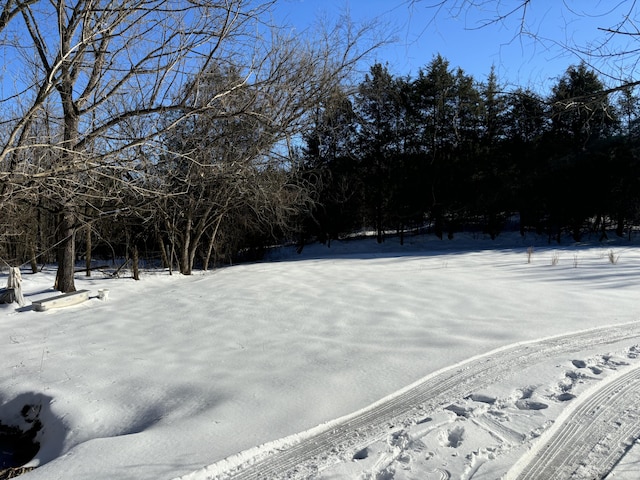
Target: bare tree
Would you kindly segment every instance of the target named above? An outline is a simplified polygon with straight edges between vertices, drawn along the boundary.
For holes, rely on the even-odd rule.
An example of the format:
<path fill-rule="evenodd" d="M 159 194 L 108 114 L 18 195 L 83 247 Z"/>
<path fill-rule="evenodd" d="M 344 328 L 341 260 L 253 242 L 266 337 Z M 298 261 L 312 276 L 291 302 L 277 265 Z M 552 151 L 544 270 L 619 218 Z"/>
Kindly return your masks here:
<path fill-rule="evenodd" d="M 21 1 L 17 0 L 5 0 L 3 4 L 0 7 L 0 31 L 2 31 L 9 23 L 13 18 L 21 14 L 22 10 L 26 8 L 30 5 L 35 3 L 39 0 L 25 0 Z"/>
<path fill-rule="evenodd" d="M 587 4 L 578 0 L 565 0 L 554 2 L 553 7 L 539 0 L 519 0 L 515 2 L 500 0 L 405 0 L 410 8 L 424 7 L 434 11 L 433 19 L 443 16 L 463 18 L 468 14 L 477 19 L 476 23 L 466 26 L 470 29 L 481 29 L 497 24 L 507 27 L 505 34 L 505 41 L 524 36 L 529 37 L 547 46 L 554 46 L 573 55 L 576 59 L 575 64 L 584 63 L 601 75 L 615 84 L 608 93 L 640 84 L 640 80 L 629 77 L 637 70 L 640 59 L 639 50 L 640 34 L 638 5 L 637 0 L 622 0 L 618 2 L 598 2 Z M 554 16 L 565 19 L 565 26 L 577 29 L 588 20 L 591 30 L 589 40 L 584 43 L 576 42 L 572 34 L 559 35 L 555 38 L 545 38 L 538 32 L 540 26 L 535 22 L 547 21 L 547 15 L 536 15 L 538 7 L 547 9 L 553 8 Z M 593 27 L 594 19 L 601 19 L 599 24 Z"/>
<path fill-rule="evenodd" d="M 250 83 L 262 92 L 261 97 L 277 103 L 289 118 L 265 117 L 260 120 L 281 130 L 280 140 L 295 135 L 296 121 L 302 119 L 309 100 L 323 93 L 314 80 L 340 81 L 363 55 L 360 45 L 364 31 L 342 30 L 330 32 L 319 46 L 325 50 L 293 49 L 263 23 L 274 0 L 253 1 L 245 0 L 136 0 L 124 3 L 114 0 L 36 0 L 19 2 L 6 1 L 3 10 L 12 21 L 4 24 L 5 40 L 0 46 L 4 58 L 11 58 L 15 73 L 13 90 L 4 94 L 0 101 L 6 115 L 0 153 L 0 207 L 17 192 L 36 192 L 47 199 L 57 217 L 58 272 L 55 287 L 64 292 L 74 291 L 75 233 L 92 219 L 83 216 L 87 210 L 98 212 L 107 199 L 111 205 L 122 206 L 122 190 L 126 188 L 138 202 L 156 194 L 154 183 L 144 178 L 145 161 L 156 162 L 161 159 L 159 143 L 164 134 L 189 118 L 217 109 L 216 100 L 232 93 L 240 85 Z M 219 90 L 205 101 L 198 101 L 199 75 L 204 75 L 214 65 L 235 65 L 242 76 L 240 84 Z M 46 122 L 48 136 L 33 136 L 33 123 Z M 294 78 L 287 69 L 295 55 L 299 59 Z M 237 110 L 212 114 L 228 117 L 242 113 Z M 286 85 L 286 94 L 278 86 Z"/>
<path fill-rule="evenodd" d="M 10 186 L 40 182 L 42 191 L 56 205 L 58 219 L 58 273 L 55 287 L 65 292 L 74 290 L 75 231 L 81 226 L 80 212 L 84 203 L 105 193 L 96 189 L 100 176 L 113 176 L 113 170 L 135 161 L 131 150 L 136 146 L 154 139 L 164 125 L 160 117 L 169 111 L 184 107 L 184 99 L 175 96 L 186 81 L 185 72 L 211 62 L 233 35 L 241 35 L 268 4 L 249 9 L 244 1 L 206 2 L 183 2 L 171 0 L 139 0 L 125 4 L 116 1 L 78 0 L 71 2 L 60 0 L 56 2 L 32 2 L 20 11 L 22 23 L 13 22 L 5 28 L 21 36 L 20 43 L 5 43 L 5 53 L 21 63 L 35 81 L 25 84 L 20 78 L 16 78 L 16 91 L 30 102 L 19 106 L 12 95 L 2 101 L 15 111 L 14 118 L 7 119 L 8 133 L 0 155 L 4 198 Z M 52 151 L 53 162 L 45 164 L 29 157 L 35 142 L 29 139 L 30 127 L 41 116 L 46 105 L 50 108 L 51 137 L 38 139 Z"/>
<path fill-rule="evenodd" d="M 159 207 L 170 243 L 179 250 L 180 273 L 189 274 L 192 270 L 197 250 L 201 248 L 205 269 L 213 253 L 218 258 L 229 254 L 249 237 L 286 232 L 302 210 L 310 208 L 314 193 L 309 180 L 303 180 L 291 159 L 290 151 L 293 144 L 311 127 L 311 112 L 344 81 L 363 53 L 357 44 L 371 26 L 357 30 L 346 20 L 333 31 L 320 30 L 317 36 L 303 39 L 272 30 L 269 50 L 260 55 L 261 63 L 254 66 L 251 78 L 235 65 L 215 66 L 199 73 L 189 88 L 193 96 L 192 105 L 208 105 L 208 109 L 190 118 L 167 135 L 167 157 L 160 165 L 161 171 L 159 177 L 167 189 Z"/>

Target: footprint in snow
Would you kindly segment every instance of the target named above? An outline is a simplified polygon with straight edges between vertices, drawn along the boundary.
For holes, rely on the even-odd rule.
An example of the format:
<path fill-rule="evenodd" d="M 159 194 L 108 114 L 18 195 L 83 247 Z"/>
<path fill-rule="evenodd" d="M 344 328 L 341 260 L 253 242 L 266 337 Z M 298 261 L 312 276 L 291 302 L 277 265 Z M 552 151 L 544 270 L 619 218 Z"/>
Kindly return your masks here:
<path fill-rule="evenodd" d="M 497 400 L 497 398 L 493 396 L 482 394 L 478 394 L 474 393 L 469 396 L 470 399 L 475 402 L 485 403 L 491 405 L 495 404 Z"/>
<path fill-rule="evenodd" d="M 540 410 L 548 408 L 548 405 L 542 402 L 531 400 L 532 397 L 537 387 L 535 386 L 528 386 L 519 390 L 520 392 L 520 398 L 515 401 L 515 405 L 518 409 L 523 410 Z"/>
<path fill-rule="evenodd" d="M 548 408 L 548 405 L 542 402 L 535 401 L 528 399 L 523 399 L 516 401 L 515 405 L 518 409 L 523 410 L 540 410 Z"/>
<path fill-rule="evenodd" d="M 460 417 L 469 418 L 473 412 L 473 408 L 467 406 L 455 404 L 452 404 L 448 406 L 443 409 L 450 411 L 454 413 L 458 416 Z"/>
<path fill-rule="evenodd" d="M 565 392 L 555 396 L 555 399 L 561 402 L 564 402 L 569 401 L 577 397 L 571 393 Z"/>
<path fill-rule="evenodd" d="M 521 394 L 520 399 L 523 400 L 531 398 L 536 388 L 536 387 L 531 385 L 520 389 Z"/>
<path fill-rule="evenodd" d="M 365 447 L 359 451 L 354 454 L 352 458 L 354 461 L 363 460 L 369 457 L 369 449 Z"/>
<path fill-rule="evenodd" d="M 441 444 L 446 447 L 457 448 L 462 444 L 465 430 L 463 426 L 456 426 L 446 431 L 442 431 L 440 435 L 441 440 Z"/>
<path fill-rule="evenodd" d="M 581 360 L 572 360 L 572 364 L 577 368 L 582 369 L 582 368 L 586 368 L 587 364 L 585 361 Z"/>

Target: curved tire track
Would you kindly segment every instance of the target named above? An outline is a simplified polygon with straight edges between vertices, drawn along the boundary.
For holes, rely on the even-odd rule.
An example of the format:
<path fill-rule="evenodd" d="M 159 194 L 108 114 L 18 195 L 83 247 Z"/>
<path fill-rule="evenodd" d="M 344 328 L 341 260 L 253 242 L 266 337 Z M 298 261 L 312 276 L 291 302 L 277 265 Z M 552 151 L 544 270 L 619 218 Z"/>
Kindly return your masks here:
<path fill-rule="evenodd" d="M 335 457 L 348 458 L 349 453 L 357 452 L 374 442 L 384 438 L 392 431 L 415 424 L 440 407 L 499 381 L 511 372 L 536 363 L 551 355 L 576 351 L 640 337 L 640 322 L 630 324 L 604 327 L 506 347 L 466 361 L 455 366 L 435 373 L 368 408 L 290 446 L 256 454 L 253 458 L 208 477 L 213 480 L 248 479 L 308 479 L 325 467 L 335 463 Z M 215 463 L 212 470 L 217 472 Z"/>
<path fill-rule="evenodd" d="M 554 432 L 546 442 L 540 446 L 528 465 L 515 477 L 519 480 L 552 479 L 567 479 L 575 475 L 582 479 L 587 473 L 589 478 L 603 478 L 615 465 L 636 439 L 640 437 L 640 369 L 636 366 L 633 370 L 618 376 L 585 398 L 572 412 L 565 421 L 554 427 Z M 588 472 L 580 473 L 580 468 L 586 468 L 588 463 Z M 601 443 L 606 438 L 606 444 Z"/>

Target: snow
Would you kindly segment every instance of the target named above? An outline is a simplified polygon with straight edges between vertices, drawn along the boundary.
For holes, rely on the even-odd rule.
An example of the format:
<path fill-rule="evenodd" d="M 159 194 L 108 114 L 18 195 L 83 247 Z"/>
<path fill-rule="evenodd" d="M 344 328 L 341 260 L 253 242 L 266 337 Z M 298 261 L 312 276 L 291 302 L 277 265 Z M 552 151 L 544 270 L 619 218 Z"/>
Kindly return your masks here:
<path fill-rule="evenodd" d="M 223 479 L 227 472 L 256 462 L 344 422 L 385 398 L 392 400 L 409 387 L 453 366 L 518 345 L 610 325 L 637 323 L 637 294 L 640 283 L 640 248 L 630 243 L 550 246 L 542 239 L 507 236 L 496 241 L 462 236 L 452 241 L 421 237 L 409 238 L 402 247 L 392 238 L 380 246 L 370 239 L 309 246 L 298 256 L 291 247 L 272 254 L 270 261 L 240 265 L 184 276 L 149 269 L 137 283 L 130 278 L 113 279 L 96 271 L 90 279 L 78 273 L 76 287 L 92 291 L 90 301 L 74 306 L 36 313 L 30 303 L 53 295 L 54 269 L 35 274 L 22 271 L 22 287 L 27 306 L 0 305 L 0 422 L 28 427 L 20 412 L 26 404 L 34 408 L 44 427 L 39 434 L 41 449 L 30 465 L 39 466 L 24 479 Z M 634 354 L 639 337 L 590 346 L 580 351 L 557 350 L 527 367 L 510 370 L 468 398 L 453 398 L 426 419 L 383 434 L 374 426 L 366 447 L 356 451 L 336 447 L 316 470 L 317 478 L 498 478 L 531 459 L 539 446 L 581 400 L 640 362 Z M 611 478 L 633 478 L 634 447 L 611 474 Z M 615 265 L 608 260 L 611 250 L 619 257 Z M 536 244 L 529 264 L 526 248 Z M 97 291 L 107 289 L 107 297 L 99 300 Z"/>

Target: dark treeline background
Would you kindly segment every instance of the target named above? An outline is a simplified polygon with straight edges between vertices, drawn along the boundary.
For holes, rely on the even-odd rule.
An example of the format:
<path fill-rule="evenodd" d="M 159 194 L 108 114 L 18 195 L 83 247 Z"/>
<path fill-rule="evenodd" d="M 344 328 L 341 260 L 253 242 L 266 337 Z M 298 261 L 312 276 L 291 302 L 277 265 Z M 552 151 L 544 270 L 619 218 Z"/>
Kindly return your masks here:
<path fill-rule="evenodd" d="M 638 133 L 638 101 L 632 89 L 607 91 L 596 73 L 583 64 L 569 67 L 545 96 L 522 87 L 506 92 L 492 69 L 485 82 L 479 82 L 459 68 L 451 68 L 447 60 L 438 55 L 413 78 L 393 76 L 383 64 L 373 65 L 355 95 L 337 92 L 316 113 L 315 131 L 309 132 L 300 160 L 309 174 L 320 176 L 319 202 L 306 224 L 306 237 L 327 241 L 363 228 L 375 229 L 379 243 L 390 230 L 403 236 L 406 231 L 428 231 L 443 239 L 463 230 L 481 231 L 494 238 L 507 227 L 548 235 L 550 241 L 559 241 L 568 233 L 578 242 L 586 233 L 604 237 L 613 230 L 618 236 L 629 235 L 640 218 L 640 165 Z"/>
<path fill-rule="evenodd" d="M 117 182 L 111 177 L 90 185 L 95 194 L 77 214 L 82 223 L 76 226 L 76 259 L 86 259 L 88 273 L 92 259 L 144 259 L 188 273 L 195 267 L 204 268 L 258 256 L 270 244 L 327 241 L 371 229 L 380 243 L 386 234 L 419 232 L 447 239 L 462 231 L 481 231 L 494 238 L 508 227 L 547 235 L 550 241 L 559 241 L 568 233 L 577 242 L 587 234 L 628 236 L 640 220 L 640 179 L 639 102 L 632 88 L 608 91 L 596 73 L 583 64 L 569 67 L 546 95 L 523 88 L 505 89 L 492 69 L 484 82 L 476 80 L 438 55 L 413 78 L 393 76 L 384 65 L 375 64 L 355 89 L 335 89 L 305 114 L 312 120 L 303 138 L 292 139 L 288 148 L 273 148 L 274 133 L 253 116 L 195 116 L 164 137 L 165 151 L 150 154 L 141 148 L 139 167 Z M 57 211 L 48 207 L 46 198 L 35 195 L 5 206 L 0 256 L 6 263 L 37 265 L 55 261 Z M 262 98 L 247 87 L 226 96 L 224 102 L 240 104 Z M 215 70 L 207 77 L 209 84 L 233 82 L 236 72 Z M 271 161 L 275 151 L 289 160 Z"/>

